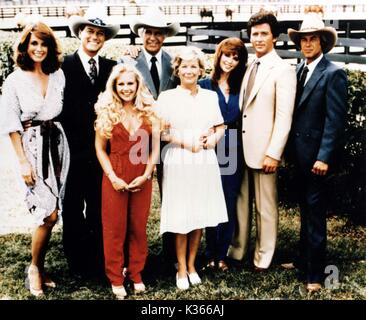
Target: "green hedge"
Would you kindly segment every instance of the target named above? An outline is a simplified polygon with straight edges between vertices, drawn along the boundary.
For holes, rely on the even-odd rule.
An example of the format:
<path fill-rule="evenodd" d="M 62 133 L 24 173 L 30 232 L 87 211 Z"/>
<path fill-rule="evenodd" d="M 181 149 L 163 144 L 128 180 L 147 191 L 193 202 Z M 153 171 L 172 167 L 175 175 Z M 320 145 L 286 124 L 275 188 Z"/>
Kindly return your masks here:
<path fill-rule="evenodd" d="M 349 95 L 348 99 L 349 107 L 347 129 L 347 142 L 345 148 L 340 171 L 329 179 L 329 196 L 330 212 L 336 214 L 344 214 L 348 215 L 357 223 L 366 224 L 366 73 L 361 71 L 353 71 L 347 70 L 349 85 L 348 89 Z M 0 32 L 0 89 L 6 76 L 12 72 L 14 68 L 12 60 L 13 46 L 19 34 L 12 32 Z M 279 170 L 279 198 L 282 205 L 290 207 L 296 205 L 294 192 L 293 169 L 287 165 Z M 117 39 L 106 42 L 101 54 L 109 58 L 118 59 L 125 45 Z M 61 43 L 64 54 L 68 54 L 74 52 L 78 46 L 78 40 L 74 38 L 62 38 Z M 212 55 L 207 55 L 208 65 L 212 64 Z"/>

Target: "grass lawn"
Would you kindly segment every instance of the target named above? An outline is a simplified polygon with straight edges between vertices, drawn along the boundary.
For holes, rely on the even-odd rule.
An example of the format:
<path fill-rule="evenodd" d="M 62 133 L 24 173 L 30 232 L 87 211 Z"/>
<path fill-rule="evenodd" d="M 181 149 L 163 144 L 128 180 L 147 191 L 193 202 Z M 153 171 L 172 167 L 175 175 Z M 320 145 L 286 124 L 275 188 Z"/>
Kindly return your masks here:
<path fill-rule="evenodd" d="M 297 210 L 287 210 L 281 209 L 280 216 L 279 236 L 276 254 L 269 272 L 264 274 L 256 274 L 251 271 L 250 263 L 246 262 L 241 266 L 237 266 L 226 273 L 202 274 L 203 284 L 183 292 L 176 289 L 174 278 L 167 278 L 160 275 L 161 266 L 159 253 L 161 243 L 159 233 L 159 200 L 155 190 L 152 209 L 148 224 L 149 256 L 144 274 L 144 278 L 147 285 L 147 293 L 140 295 L 134 295 L 131 291 L 127 299 L 163 300 L 167 299 L 174 300 L 186 299 L 188 300 L 265 299 L 366 299 L 366 228 L 348 225 L 346 218 L 330 217 L 328 221 L 328 255 L 330 263 L 339 269 L 339 285 L 335 288 L 323 290 L 319 293 L 308 295 L 297 280 L 295 271 L 286 271 L 281 269 L 280 263 L 287 259 L 296 248 L 299 228 L 299 218 Z M 68 276 L 67 265 L 63 254 L 60 230 L 53 233 L 46 263 L 46 267 L 59 286 L 55 289 L 47 289 L 45 297 L 39 298 L 52 300 L 59 299 L 108 300 L 114 298 L 108 285 L 95 281 L 83 282 Z M 24 270 L 30 260 L 30 248 L 31 238 L 29 234 L 8 234 L 0 237 L 0 299 L 36 299 L 24 288 Z M 202 266 L 205 260 L 202 253 L 203 243 L 198 262 Z"/>

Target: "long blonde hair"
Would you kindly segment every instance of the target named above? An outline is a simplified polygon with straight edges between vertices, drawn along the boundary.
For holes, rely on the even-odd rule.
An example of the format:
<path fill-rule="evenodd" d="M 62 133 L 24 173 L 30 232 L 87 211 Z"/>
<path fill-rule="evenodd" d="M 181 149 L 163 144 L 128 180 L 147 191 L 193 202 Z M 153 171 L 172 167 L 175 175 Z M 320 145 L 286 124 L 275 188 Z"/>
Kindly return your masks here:
<path fill-rule="evenodd" d="M 107 138 L 110 139 L 112 135 L 112 131 L 115 125 L 122 121 L 126 117 L 126 113 L 123 107 L 123 102 L 120 98 L 116 90 L 116 83 L 119 76 L 125 72 L 130 72 L 134 73 L 137 84 L 137 89 L 134 104 L 134 110 L 137 110 L 138 118 L 141 118 L 148 123 L 151 124 L 155 117 L 151 109 L 153 101 L 153 97 L 152 95 L 146 86 L 141 75 L 136 68 L 128 64 L 118 64 L 113 68 L 106 85 L 106 90 L 99 95 L 97 103 L 95 105 L 95 111 L 97 115 L 97 118 L 94 125 L 95 129 Z"/>

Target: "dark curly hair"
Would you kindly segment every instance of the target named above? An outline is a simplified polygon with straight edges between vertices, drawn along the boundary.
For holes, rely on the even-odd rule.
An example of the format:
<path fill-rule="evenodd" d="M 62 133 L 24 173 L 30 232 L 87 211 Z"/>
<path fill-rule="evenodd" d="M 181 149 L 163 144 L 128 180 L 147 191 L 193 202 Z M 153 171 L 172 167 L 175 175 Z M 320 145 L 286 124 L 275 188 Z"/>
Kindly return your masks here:
<path fill-rule="evenodd" d="M 33 34 L 44 42 L 48 49 L 47 57 L 42 61 L 42 70 L 45 74 L 49 74 L 54 72 L 60 68 L 61 62 L 61 53 L 60 46 L 51 28 L 41 22 L 39 22 L 34 24 L 26 26 L 23 31 L 21 35 L 18 43 L 15 49 L 14 58 L 15 63 L 16 62 L 17 66 L 24 70 L 30 71 L 34 70 L 34 62 L 27 53 L 31 36 Z"/>
<path fill-rule="evenodd" d="M 247 30 L 248 36 L 250 39 L 251 31 L 252 27 L 258 25 L 267 23 L 270 26 L 273 37 L 276 38 L 279 36 L 280 32 L 279 28 L 279 24 L 276 17 L 275 16 L 272 12 L 268 11 L 262 9 L 257 13 L 251 16 L 249 20 L 247 26 Z"/>
<path fill-rule="evenodd" d="M 239 93 L 241 84 L 244 74 L 246 70 L 246 65 L 248 57 L 248 53 L 243 41 L 236 37 L 233 37 L 222 40 L 219 44 L 215 52 L 214 61 L 214 65 L 211 78 L 213 86 L 217 87 L 222 71 L 220 64 L 220 60 L 223 54 L 230 54 L 232 53 L 238 56 L 239 63 L 234 70 L 230 73 L 228 80 L 229 87 L 230 89 L 230 93 L 234 94 Z"/>

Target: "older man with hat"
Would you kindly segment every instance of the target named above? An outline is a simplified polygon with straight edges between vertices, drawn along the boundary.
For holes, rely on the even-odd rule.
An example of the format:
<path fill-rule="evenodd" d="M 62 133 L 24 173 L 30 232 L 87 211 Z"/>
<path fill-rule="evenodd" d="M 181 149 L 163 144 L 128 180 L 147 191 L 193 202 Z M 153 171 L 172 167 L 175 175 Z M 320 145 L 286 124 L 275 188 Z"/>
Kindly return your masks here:
<path fill-rule="evenodd" d="M 122 63 L 133 63 L 142 75 L 148 88 L 156 101 L 161 92 L 176 87 L 179 81 L 173 74 L 173 69 L 171 63 L 173 58 L 162 47 L 165 39 L 175 35 L 179 32 L 180 26 L 179 22 L 168 23 L 166 18 L 162 11 L 156 7 L 148 7 L 143 15 L 133 20 L 130 24 L 131 30 L 141 38 L 143 43 L 143 48 L 139 51 L 134 50 L 129 56 L 123 56 L 120 61 Z M 163 272 L 169 273 L 171 271 L 175 273 L 174 269 L 170 268 L 176 260 L 173 234 L 168 232 L 163 234 L 163 255 L 166 263 Z M 161 159 L 160 164 L 157 165 L 157 175 L 160 192 L 161 192 L 163 164 Z M 161 148 L 163 151 L 165 144 L 161 143 Z"/>
<path fill-rule="evenodd" d="M 94 105 L 100 92 L 104 91 L 107 80 L 112 69 L 116 62 L 99 56 L 99 52 L 106 41 L 115 37 L 120 29 L 119 25 L 108 24 L 105 13 L 105 7 L 99 6 L 92 6 L 86 12 L 84 16 L 70 16 L 69 21 L 69 27 L 71 31 L 80 41 L 79 49 L 73 54 L 66 56 L 62 66 L 66 79 L 63 110 L 60 119 L 66 133 L 70 147 L 71 159 L 69 174 L 67 180 L 63 214 L 63 241 L 65 254 L 71 273 L 85 277 L 104 275 L 104 267 L 101 218 L 101 185 L 102 171 L 96 156 L 94 144 L 94 126 L 95 116 Z"/>
<path fill-rule="evenodd" d="M 130 24 L 130 28 L 135 34 L 139 35 L 142 40 L 143 44 L 142 50 L 136 55 L 121 57 L 121 62 L 129 63 L 132 56 L 136 64 L 135 66 L 143 76 L 147 86 L 153 95 L 155 101 L 160 93 L 161 92 L 176 87 L 178 81 L 172 76 L 173 72 L 171 65 L 171 56 L 164 50 L 162 48 L 165 38 L 173 36 L 179 32 L 180 26 L 179 22 L 168 23 L 162 11 L 155 7 L 147 7 L 145 14 L 133 20 Z"/>
<path fill-rule="evenodd" d="M 331 173 L 334 172 L 338 153 L 342 147 L 341 143 L 345 128 L 347 109 L 347 79 L 345 71 L 328 60 L 324 55 L 330 51 L 335 45 L 337 40 L 337 34 L 335 29 L 331 27 L 326 27 L 318 14 L 308 13 L 305 18 L 299 31 L 292 29 L 288 29 L 288 34 L 290 38 L 301 51 L 305 59 L 297 67 L 298 80 L 294 115 L 286 152 L 289 161 L 295 165 L 301 217 L 301 226 L 299 246 L 299 255 L 293 265 L 301 271 L 308 291 L 319 291 L 324 280 L 326 246 L 326 214 L 327 206 L 326 189 L 327 181 Z M 284 264 L 284 268 L 292 268 L 293 264 Z"/>

